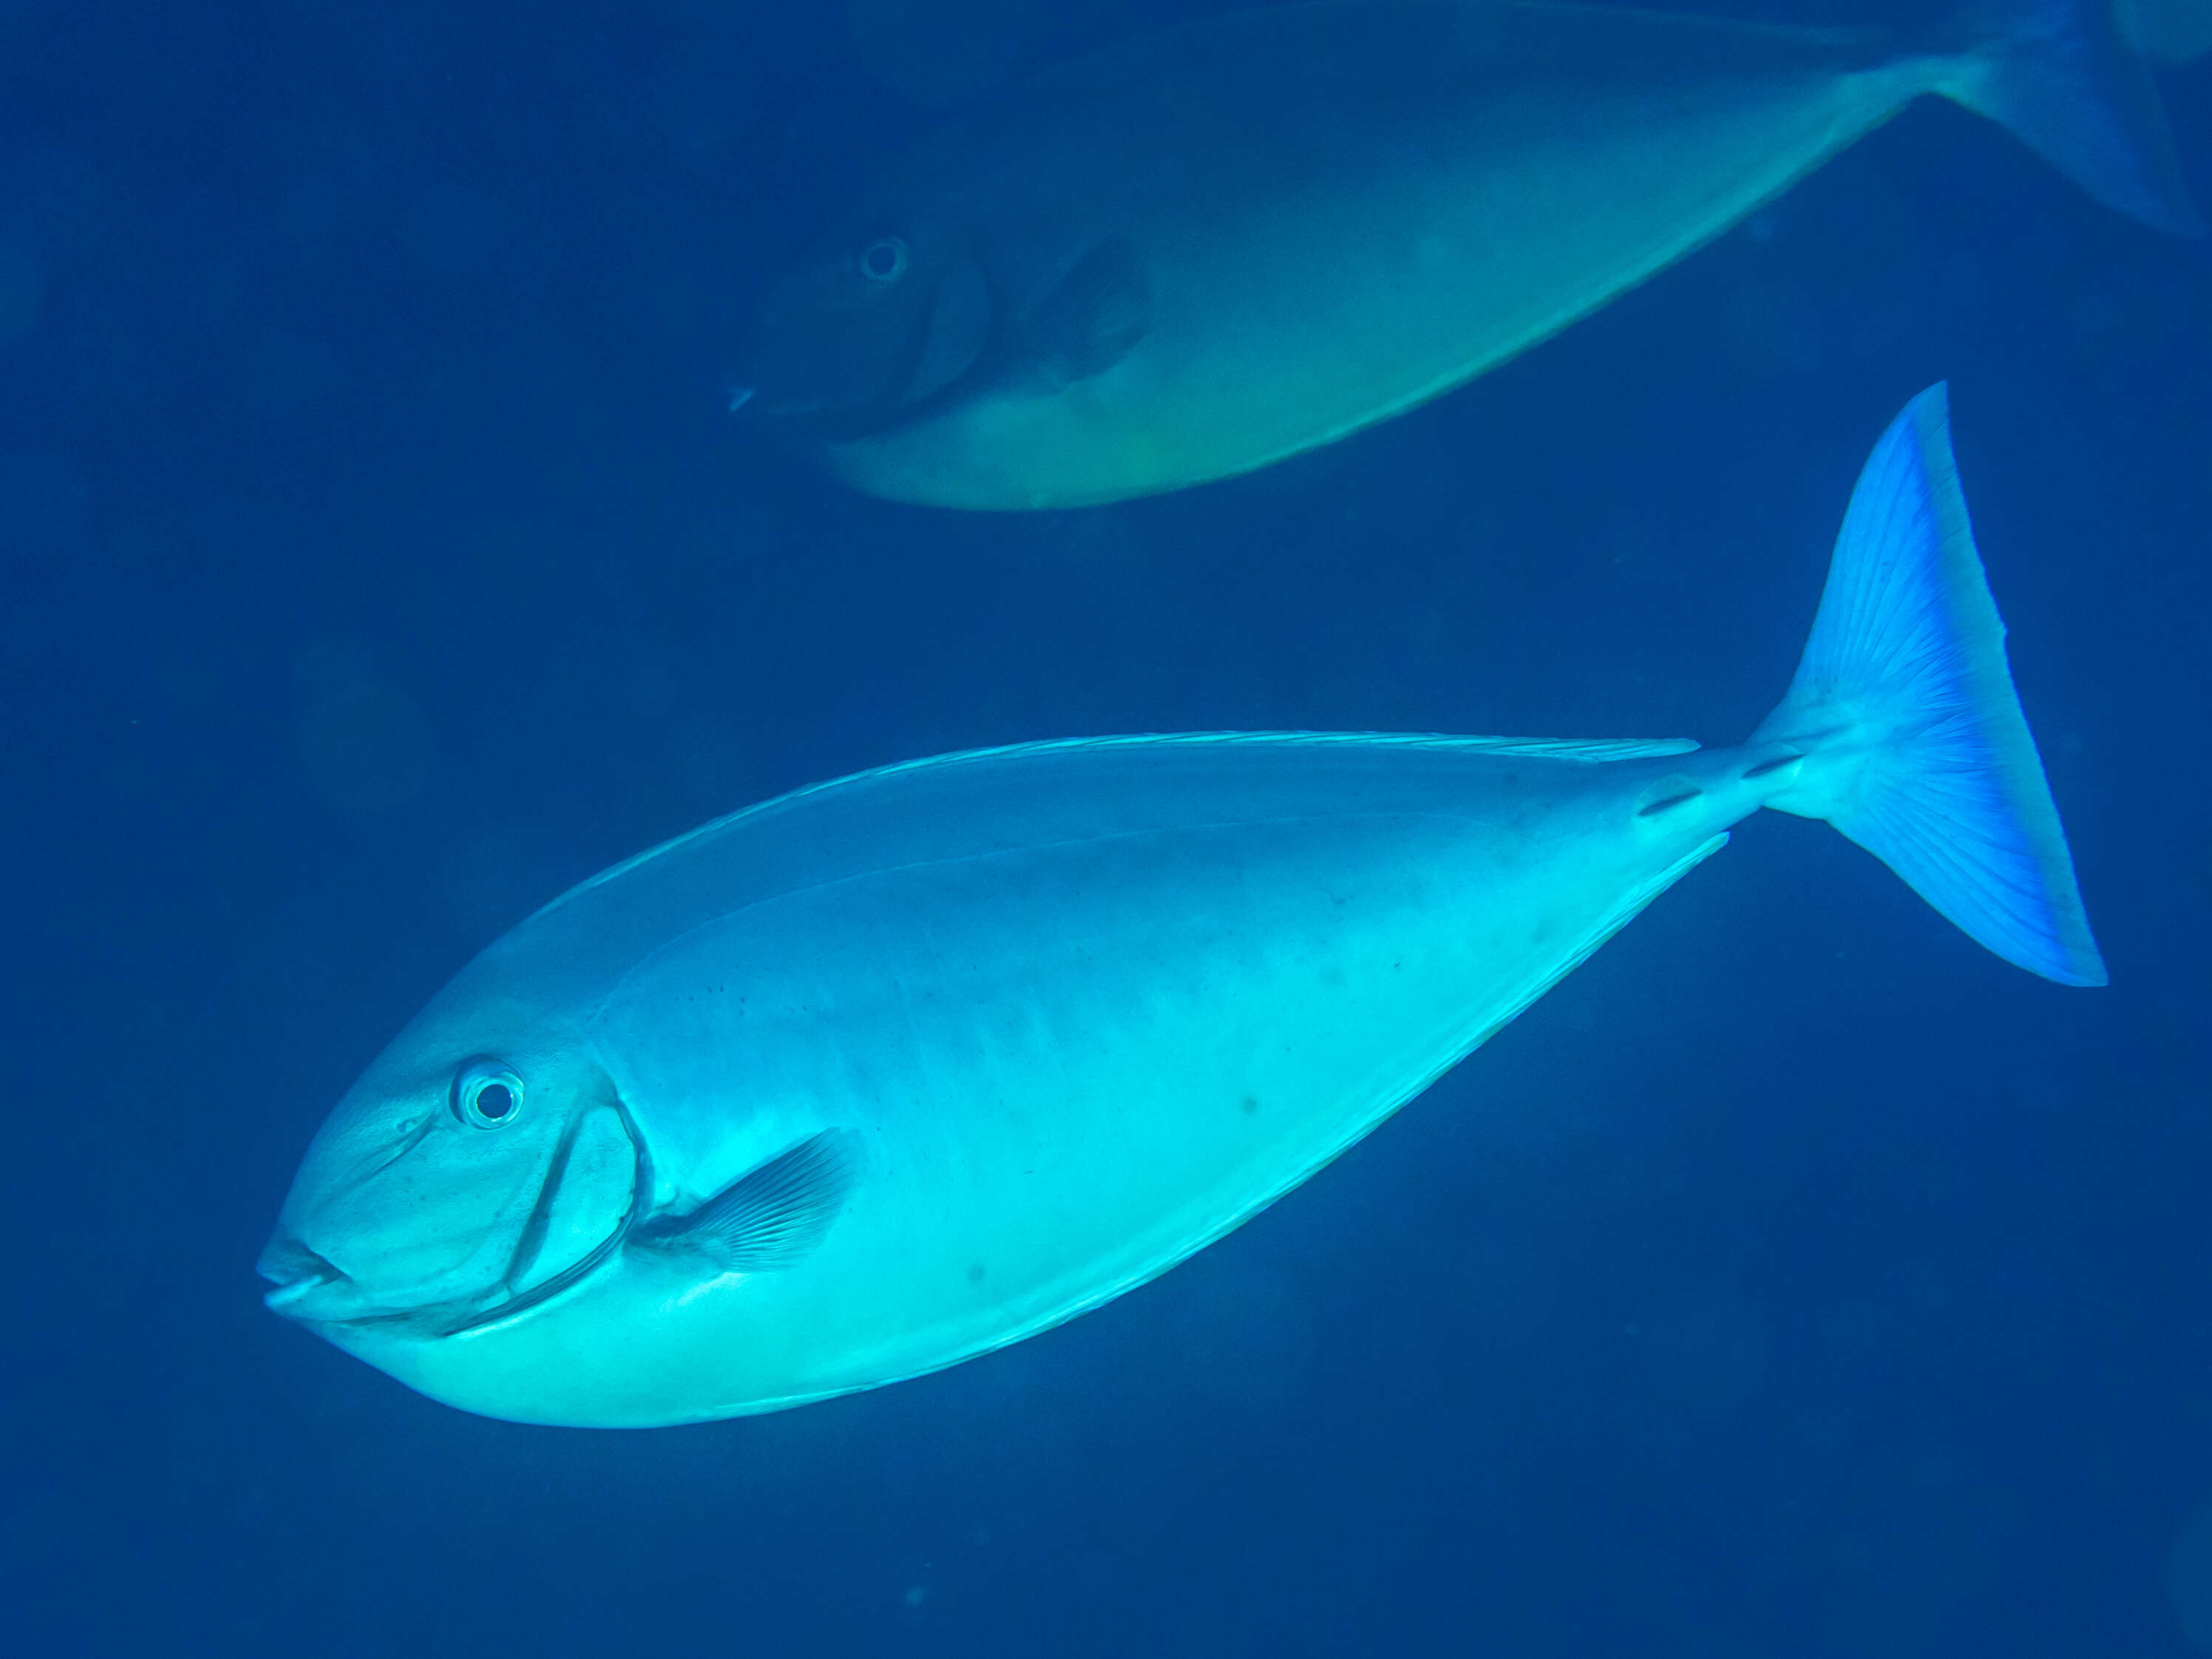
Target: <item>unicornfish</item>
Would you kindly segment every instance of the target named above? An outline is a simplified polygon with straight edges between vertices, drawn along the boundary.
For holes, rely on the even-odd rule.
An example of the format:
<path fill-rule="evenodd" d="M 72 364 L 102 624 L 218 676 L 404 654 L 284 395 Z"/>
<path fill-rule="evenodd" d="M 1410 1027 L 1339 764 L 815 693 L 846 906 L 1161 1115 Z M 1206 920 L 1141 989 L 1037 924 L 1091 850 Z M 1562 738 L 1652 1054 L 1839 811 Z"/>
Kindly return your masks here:
<path fill-rule="evenodd" d="M 1999 121 L 2100 201 L 2169 232 L 2200 230 L 2148 76 L 2100 0 L 1984 0 L 1942 6 L 1916 39 L 1506 0 L 1320 0 L 1215 17 L 1154 33 L 1048 70 L 918 143 L 769 289 L 740 359 L 732 404 L 860 490 L 898 501 L 972 509 L 1056 509 L 1171 490 L 1261 467 L 1406 411 L 1533 346 L 1708 241 L 1923 94 L 1938 94 Z"/>
<path fill-rule="evenodd" d="M 1743 744 L 1324 733 L 1203 733 L 1039 743 L 917 761 L 805 789 L 724 818 L 610 869 L 546 906 L 472 961 L 370 1066 L 313 1137 L 260 1262 L 270 1306 L 428 1395 L 480 1414 L 543 1424 L 632 1427 L 765 1412 L 927 1373 L 1041 1332 L 1156 1277 L 1306 1181 L 1484 1042 L 1766 807 L 1826 820 L 1883 860 L 1968 934 L 2009 962 L 2068 986 L 2105 982 L 2058 817 L 2015 692 L 1954 464 L 1940 386 L 1916 398 L 1881 440 L 1852 495 L 1805 653 L 1784 697 Z"/>

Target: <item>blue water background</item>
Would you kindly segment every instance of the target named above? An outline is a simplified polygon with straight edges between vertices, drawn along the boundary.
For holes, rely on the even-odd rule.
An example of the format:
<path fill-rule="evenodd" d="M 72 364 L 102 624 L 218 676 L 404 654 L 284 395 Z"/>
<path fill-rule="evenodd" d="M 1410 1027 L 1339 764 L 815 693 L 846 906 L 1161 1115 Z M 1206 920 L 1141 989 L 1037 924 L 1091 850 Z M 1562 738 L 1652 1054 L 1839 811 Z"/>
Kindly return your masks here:
<path fill-rule="evenodd" d="M 2180 1655 L 2212 1638 L 2212 1107 L 2207 1104 L 2207 659 L 2212 659 L 2212 259 L 2099 210 L 1998 130 L 1943 105 L 1918 106 L 1706 251 L 1499 374 L 1334 449 L 1228 485 L 1087 514 L 971 519 L 877 504 L 749 446 L 720 409 L 726 373 L 764 280 L 927 115 L 866 68 L 834 4 L 10 2 L 0 10 L 0 756 L 3 756 L 0 1564 L 11 1651 L 80 1655 L 1714 1656 Z M 1826 828 L 1768 815 L 1456 1073 L 1309 1187 L 1158 1283 L 1042 1339 L 927 1380 L 775 1417 L 638 1435 L 522 1429 L 435 1407 L 263 1310 L 251 1266 L 307 1135 L 362 1064 L 469 955 L 562 886 L 705 817 L 806 781 L 920 753 L 1030 738 L 1152 729 L 1308 727 L 1737 738 L 1787 680 L 1856 466 L 1908 395 L 1948 376 L 1965 481 L 2114 985 L 2066 992 L 1985 956 Z M 1036 64 L 1200 7 L 1082 0 L 1037 19 L 1020 52 Z M 2165 79 L 2195 189 L 2212 199 L 2212 64 Z"/>

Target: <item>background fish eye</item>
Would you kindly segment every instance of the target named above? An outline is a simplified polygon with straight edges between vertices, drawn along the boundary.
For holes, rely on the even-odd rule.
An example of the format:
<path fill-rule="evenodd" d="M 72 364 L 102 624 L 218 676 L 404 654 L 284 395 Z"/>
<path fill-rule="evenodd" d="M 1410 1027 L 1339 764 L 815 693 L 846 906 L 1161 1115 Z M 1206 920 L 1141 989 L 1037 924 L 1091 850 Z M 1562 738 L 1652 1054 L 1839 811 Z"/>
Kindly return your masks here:
<path fill-rule="evenodd" d="M 871 281 L 884 283 L 895 283 L 905 273 L 908 264 L 908 251 L 903 240 L 896 237 L 884 237 L 870 243 L 860 252 L 856 263 L 861 275 Z"/>
<path fill-rule="evenodd" d="M 472 1127 L 489 1129 L 501 1127 L 514 1121 L 520 1114 L 526 1091 L 521 1079 L 508 1068 L 478 1060 L 464 1066 L 456 1077 L 453 1087 L 453 1107 L 456 1115 Z"/>

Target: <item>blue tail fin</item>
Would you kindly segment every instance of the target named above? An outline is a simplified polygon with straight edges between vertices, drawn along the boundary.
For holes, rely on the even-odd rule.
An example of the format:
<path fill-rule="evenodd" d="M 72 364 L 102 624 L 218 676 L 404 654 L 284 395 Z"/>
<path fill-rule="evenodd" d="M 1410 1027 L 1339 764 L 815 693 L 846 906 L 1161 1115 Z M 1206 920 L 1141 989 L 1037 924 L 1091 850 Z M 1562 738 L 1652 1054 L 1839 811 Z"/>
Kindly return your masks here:
<path fill-rule="evenodd" d="M 2082 906 L 2066 840 L 2006 663 L 2003 626 L 1983 574 L 1949 443 L 1946 387 L 1939 384 L 1914 399 L 1883 435 L 1862 473 L 1844 521 L 1812 633 L 1790 691 L 1751 741 L 1797 749 L 1806 757 L 1769 805 L 1828 822 L 1887 864 L 1939 911 L 1998 956 L 2062 984 L 2102 985 L 2107 977 Z"/>
<path fill-rule="evenodd" d="M 2001 124 L 2100 202 L 2162 230 L 2188 237 L 2203 234 L 2205 224 L 2190 196 L 2150 73 L 2124 34 L 2112 0 L 1971 0 L 1966 25 L 1976 40 L 1937 86 L 1942 94 Z"/>

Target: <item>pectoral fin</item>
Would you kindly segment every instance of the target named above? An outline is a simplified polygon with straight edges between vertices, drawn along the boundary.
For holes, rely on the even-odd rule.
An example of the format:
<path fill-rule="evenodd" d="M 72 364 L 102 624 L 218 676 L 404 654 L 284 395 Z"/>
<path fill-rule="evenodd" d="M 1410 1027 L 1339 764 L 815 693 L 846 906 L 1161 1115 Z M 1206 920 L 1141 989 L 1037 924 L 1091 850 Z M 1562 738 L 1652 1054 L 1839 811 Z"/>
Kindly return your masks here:
<path fill-rule="evenodd" d="M 1078 262 L 1032 310 L 1023 333 L 1024 366 L 1056 388 L 1093 377 L 1117 364 L 1150 331 L 1153 303 L 1148 276 L 1136 247 L 1126 238 L 1115 237 L 1097 246 Z"/>
<path fill-rule="evenodd" d="M 749 1172 L 685 1216 L 657 1218 L 633 1231 L 632 1243 L 661 1253 L 702 1255 L 727 1272 L 762 1272 L 792 1267 L 819 1247 L 850 1194 L 857 1165 L 850 1134 L 832 1129 L 810 1137 Z"/>

